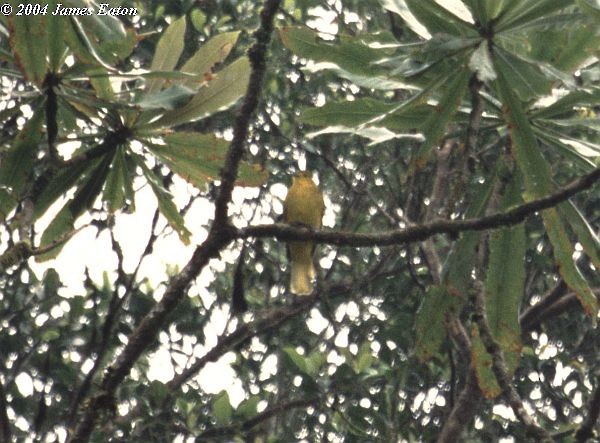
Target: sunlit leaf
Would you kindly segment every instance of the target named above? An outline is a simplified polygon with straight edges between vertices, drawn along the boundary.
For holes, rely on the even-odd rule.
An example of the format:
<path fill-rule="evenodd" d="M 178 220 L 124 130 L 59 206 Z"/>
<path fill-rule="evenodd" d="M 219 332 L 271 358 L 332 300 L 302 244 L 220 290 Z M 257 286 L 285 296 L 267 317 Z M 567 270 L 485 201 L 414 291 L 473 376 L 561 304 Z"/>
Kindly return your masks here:
<path fill-rule="evenodd" d="M 301 355 L 297 352 L 295 348 L 291 347 L 286 347 L 282 350 L 284 358 L 283 360 L 285 364 L 286 360 L 288 368 L 293 369 L 302 373 L 308 373 L 306 364 L 305 357 Z"/>
<path fill-rule="evenodd" d="M 217 420 L 217 424 L 222 425 L 226 424 L 230 422 L 232 417 L 233 411 L 229 397 L 228 393 L 225 391 L 223 391 L 215 397 L 212 404 L 212 410 L 213 414 Z"/>
<path fill-rule="evenodd" d="M 198 120 L 212 114 L 226 109 L 233 105 L 246 91 L 248 83 L 250 71 L 250 66 L 248 58 L 242 57 L 215 74 L 213 78 L 203 87 L 197 93 L 186 105 L 168 112 L 156 121 L 147 126 L 151 128 L 169 127 Z"/>
<path fill-rule="evenodd" d="M 223 62 L 229 54 L 237 41 L 240 31 L 235 31 L 216 35 L 201 45 L 194 55 L 187 60 L 181 68 L 181 72 L 187 72 L 200 75 L 202 76 L 201 81 L 205 81 L 204 76 L 210 75 L 216 64 Z M 193 80 L 188 80 L 182 83 L 182 84 L 190 88 L 197 89 L 201 82 Z"/>
<path fill-rule="evenodd" d="M 461 36 L 476 36 L 477 32 L 472 24 L 452 13 L 435 2 L 431 2 L 416 0 L 405 0 L 410 10 L 414 15 L 427 29 L 432 34 L 442 33 Z"/>
<path fill-rule="evenodd" d="M 190 132 L 180 131 L 164 137 L 165 145 L 147 142 L 146 143 L 151 152 L 156 155 L 174 172 L 198 188 L 203 189 L 208 182 L 217 178 L 224 163 L 229 144 L 230 143 L 213 135 Z M 236 185 L 241 186 L 260 186 L 266 179 L 266 173 L 256 166 L 241 162 Z"/>
<path fill-rule="evenodd" d="M 157 45 L 150 69 L 153 71 L 168 71 L 174 69 L 179 59 L 184 47 L 184 39 L 186 28 L 186 16 L 182 17 L 172 22 L 162 35 Z M 164 83 L 161 79 L 150 79 L 146 85 L 146 90 L 148 94 L 154 93 L 161 89 Z"/>
<path fill-rule="evenodd" d="M 524 1 L 515 2 L 508 8 L 504 12 L 499 18 L 496 27 L 498 32 L 506 31 L 543 16 L 547 16 L 551 13 L 569 6 L 572 2 L 571 0 L 539 0 L 534 2 Z"/>

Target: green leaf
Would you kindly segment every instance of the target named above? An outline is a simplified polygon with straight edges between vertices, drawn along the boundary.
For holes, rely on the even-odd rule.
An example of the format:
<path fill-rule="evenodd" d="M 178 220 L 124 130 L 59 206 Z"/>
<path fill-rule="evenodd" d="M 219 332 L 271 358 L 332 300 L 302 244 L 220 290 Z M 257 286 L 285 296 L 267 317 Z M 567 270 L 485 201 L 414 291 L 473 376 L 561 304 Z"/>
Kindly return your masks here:
<path fill-rule="evenodd" d="M 583 12 L 592 15 L 596 20 L 600 20 L 600 4 L 595 0 L 576 0 L 576 2 Z"/>
<path fill-rule="evenodd" d="M 90 171 L 98 165 L 101 160 L 97 158 L 92 160 L 78 162 L 70 167 L 61 169 L 58 173 L 53 176 L 49 183 L 45 185 L 43 190 L 36 200 L 33 215 L 35 220 L 42 216 L 51 205 L 60 197 L 68 192 L 75 184 L 78 180 L 82 180 L 88 175 Z"/>
<path fill-rule="evenodd" d="M 471 366 L 475 369 L 478 385 L 486 398 L 495 398 L 501 393 L 501 389 L 498 383 L 492 368 L 493 361 L 491 356 L 487 351 L 481 339 L 479 329 L 477 325 L 473 325 L 471 333 Z"/>
<path fill-rule="evenodd" d="M 48 39 L 48 56 L 50 69 L 54 72 L 58 72 L 61 66 L 66 49 L 64 37 L 64 27 L 62 23 L 65 17 L 49 14 L 47 16 L 48 35 L 52 37 Z M 56 9 L 57 0 L 50 0 L 48 3 L 48 9 L 52 11 Z"/>
<path fill-rule="evenodd" d="M 430 286 L 426 293 L 422 304 L 417 314 L 415 329 L 416 342 L 415 349 L 415 354 L 421 362 L 427 361 L 437 354 L 441 345 L 445 339 L 446 335 L 446 316 L 448 312 L 456 303 L 456 296 L 452 296 L 443 286 Z"/>
<path fill-rule="evenodd" d="M 489 14 L 488 10 L 488 6 L 489 2 L 485 1 L 477 0 L 463 0 L 463 2 L 467 7 L 470 11 L 475 20 L 485 27 L 489 22 L 490 18 L 493 18 Z M 500 0 L 495 3 L 499 4 L 503 2 L 503 0 Z"/>
<path fill-rule="evenodd" d="M 497 72 L 501 69 L 505 77 L 513 89 L 515 90 L 522 101 L 527 101 L 535 97 L 541 96 L 549 94 L 551 85 L 545 75 L 540 71 L 540 67 L 532 63 L 527 62 L 515 55 L 497 46 L 494 46 L 493 53 L 494 64 Z"/>
<path fill-rule="evenodd" d="M 201 82 L 205 81 L 204 77 L 211 73 L 215 65 L 224 61 L 229 54 L 239 37 L 240 31 L 235 31 L 216 35 L 204 43 L 188 61 L 181 67 L 180 71 L 201 75 L 200 81 L 194 80 L 188 80 L 182 83 L 185 86 L 197 90 Z"/>
<path fill-rule="evenodd" d="M 512 6 L 507 8 L 499 18 L 496 24 L 496 28 L 497 32 L 503 32 L 517 27 L 523 24 L 536 19 L 542 16 L 546 16 L 556 11 L 564 8 L 572 4 L 572 0 L 548 0 L 526 1 L 513 2 Z"/>
<path fill-rule="evenodd" d="M 535 135 L 546 144 L 550 146 L 562 156 L 574 162 L 576 165 L 584 170 L 589 172 L 596 167 L 595 163 L 591 159 L 584 155 L 571 145 L 563 142 L 567 140 L 562 140 L 556 136 L 550 134 L 547 128 L 541 128 L 533 127 Z"/>
<path fill-rule="evenodd" d="M 326 356 L 322 352 L 318 351 L 314 351 L 308 355 L 305 359 L 307 374 L 313 377 L 317 376 L 322 368 L 326 361 Z"/>
<path fill-rule="evenodd" d="M 473 37 L 477 35 L 474 25 L 453 14 L 435 2 L 418 0 L 405 0 L 410 10 L 414 15 L 427 29 L 430 34 L 448 34 L 458 36 L 471 36 Z"/>
<path fill-rule="evenodd" d="M 5 221 L 6 217 L 12 210 L 17 204 L 17 199 L 10 193 L 5 189 L 0 188 L 0 221 Z"/>
<path fill-rule="evenodd" d="M 83 212 L 92 207 L 96 199 L 101 192 L 107 177 L 114 153 L 110 152 L 103 156 L 97 164 L 82 181 L 73 198 L 66 203 L 42 234 L 40 245 L 42 248 L 58 242 L 57 246 L 47 253 L 36 256 L 36 261 L 40 262 L 55 258 L 60 252 L 65 243 L 64 239 L 73 229 L 74 222 Z"/>
<path fill-rule="evenodd" d="M 595 106 L 600 100 L 600 89 L 596 88 L 592 88 L 592 89 L 572 91 L 547 107 L 543 107 L 535 111 L 531 115 L 533 119 L 544 119 L 555 118 L 573 115 L 577 111 L 573 108 L 577 106 Z"/>
<path fill-rule="evenodd" d="M 45 16 L 41 15 L 25 15 L 21 16 L 9 15 L 8 20 L 9 38 L 11 47 L 14 51 L 15 61 L 25 78 L 27 80 L 41 87 L 47 71 L 46 59 L 47 45 L 41 43 L 47 41 L 47 25 Z M 17 0 L 10 0 L 16 12 L 19 3 Z"/>
<path fill-rule="evenodd" d="M 519 304 L 523 294 L 525 278 L 525 266 L 526 238 L 524 224 L 522 223 L 514 226 L 499 229 L 491 233 L 489 248 L 490 253 L 485 285 L 488 321 L 494 338 L 503 346 L 510 343 L 520 347 L 520 329 L 518 321 L 518 312 Z M 500 204 L 500 209 L 504 211 L 523 202 L 520 195 L 522 181 L 518 179 L 517 174 L 513 174 L 512 180 L 508 185 Z"/>
<path fill-rule="evenodd" d="M 371 346 L 369 342 L 366 342 L 361 345 L 355 361 L 355 368 L 357 373 L 363 373 L 372 366 L 375 359 L 372 354 Z"/>
<path fill-rule="evenodd" d="M 69 203 L 65 204 L 45 230 L 40 241 L 40 247 L 45 247 L 49 245 L 54 241 L 60 241 L 61 238 L 73 230 L 73 227 L 75 220 L 69 206 Z M 37 255 L 35 258 L 36 262 L 42 262 L 56 258 L 62 249 L 62 245 L 58 245 L 58 246 L 45 254 Z"/>
<path fill-rule="evenodd" d="M 61 332 L 56 328 L 51 327 L 46 329 L 42 332 L 41 338 L 43 342 L 49 342 L 57 339 L 61 336 Z"/>
<path fill-rule="evenodd" d="M 147 110 L 152 109 L 172 110 L 184 104 L 189 98 L 195 94 L 195 91 L 187 87 L 179 85 L 175 85 L 154 93 L 141 95 L 135 103 L 143 109 Z"/>
<path fill-rule="evenodd" d="M 525 279 L 525 267 L 526 237 L 524 223 L 512 227 L 502 228 L 492 232 L 489 245 L 489 262 L 486 274 L 485 291 L 487 318 L 492 336 L 499 345 L 503 353 L 509 372 L 509 376 L 513 374 L 519 362 L 521 349 L 521 333 L 518 319 L 519 311 L 519 305 L 523 295 Z M 483 374 L 487 371 L 491 372 L 490 366 L 492 358 L 483 355 L 486 351 L 481 343 L 475 343 L 473 351 L 475 355 L 474 365 L 482 392 L 489 398 L 495 397 L 501 393 L 499 386 L 496 382 L 494 374 Z M 522 202 L 520 195 L 521 183 L 518 174 L 514 174 L 501 200 L 499 209 L 506 210 Z M 474 336 L 479 341 L 479 333 Z"/>
<path fill-rule="evenodd" d="M 130 180 L 124 155 L 124 151 L 123 147 L 119 146 L 116 152 L 110 169 L 107 176 L 103 194 L 103 200 L 107 202 L 109 211 L 113 213 L 123 207 L 125 203 L 127 190 L 128 186 L 126 184 Z M 133 198 L 133 195 L 129 195 L 129 198 Z"/>
<path fill-rule="evenodd" d="M 580 67 L 590 56 L 590 54 L 595 53 L 600 45 L 600 37 L 597 32 L 598 27 L 598 23 L 592 24 L 580 24 L 574 23 L 572 28 L 559 33 L 564 39 L 557 45 L 557 50 L 550 60 L 554 66 L 565 71 L 574 71 Z"/>
<path fill-rule="evenodd" d="M 198 8 L 194 8 L 190 13 L 190 20 L 195 29 L 199 32 L 202 32 L 207 19 L 205 14 Z"/>
<path fill-rule="evenodd" d="M 158 202 L 158 207 L 161 214 L 166 218 L 168 223 L 177 233 L 181 241 L 185 244 L 189 244 L 191 234 L 185 226 L 184 220 L 173 201 L 173 197 L 169 191 L 165 189 L 160 180 L 146 165 L 144 159 L 140 156 L 136 155 L 132 155 L 136 163 L 141 169 L 156 197 Z"/>
<path fill-rule="evenodd" d="M 504 106 L 503 110 L 512 141 L 512 148 L 516 161 L 524 176 L 526 188 L 532 199 L 539 198 L 552 191 L 553 187 L 551 180 L 549 166 L 542 156 L 533 131 L 512 86 L 514 86 L 510 79 L 510 71 L 507 76 L 506 67 L 500 63 L 496 65 L 499 76 L 496 83 Z"/>
<path fill-rule="evenodd" d="M 159 145 L 145 140 L 146 147 L 174 172 L 184 179 L 198 188 L 203 189 L 207 182 L 218 177 L 228 151 L 229 142 L 211 135 L 194 132 L 179 131 L 164 137 L 165 145 Z M 236 185 L 241 186 L 258 186 L 264 183 L 266 179 L 266 173 L 257 166 L 242 162 L 239 169 Z"/>
<path fill-rule="evenodd" d="M 151 71 L 169 71 L 174 69 L 180 57 L 184 47 L 184 40 L 186 28 L 186 19 L 183 15 L 182 17 L 172 22 L 164 32 L 157 45 L 151 66 Z M 160 79 L 150 79 L 146 85 L 146 91 L 149 94 L 159 91 L 165 82 Z"/>
<path fill-rule="evenodd" d="M 433 110 L 431 106 L 415 102 L 397 111 L 398 104 L 385 102 L 369 98 L 360 98 L 352 101 L 336 102 L 328 102 L 324 106 L 316 108 L 305 108 L 301 110 L 300 121 L 305 124 L 320 126 L 334 126 L 357 127 L 363 124 L 377 119 L 377 124 L 393 131 L 400 130 L 409 130 L 421 127 L 423 123 Z"/>
<path fill-rule="evenodd" d="M 118 17 L 110 14 L 97 14 L 85 15 L 80 16 L 86 30 L 87 30 L 99 41 L 104 40 L 108 41 L 113 40 L 120 40 L 125 36 L 126 32 L 124 25 Z M 94 11 L 99 11 L 99 5 L 88 0 L 68 0 L 69 6 L 82 8 L 90 6 L 90 2 L 94 7 Z"/>
<path fill-rule="evenodd" d="M 416 152 L 411 161 L 414 167 L 423 168 L 428 161 L 433 147 L 438 145 L 443 137 L 445 130 L 451 119 L 457 111 L 467 88 L 471 73 L 466 69 L 460 69 L 454 76 L 448 79 L 445 95 L 440 98 L 439 102 L 424 124 L 422 130 L 425 140 Z"/>
<path fill-rule="evenodd" d="M 236 410 L 237 415 L 239 415 L 245 419 L 249 419 L 253 417 L 257 414 L 257 408 L 258 404 L 261 400 L 261 397 L 257 395 L 253 395 L 247 399 L 243 400 L 238 406 Z"/>
<path fill-rule="evenodd" d="M 560 274 L 563 278 L 568 286 L 574 291 L 580 303 L 595 325 L 598 312 L 598 301 L 585 279 L 577 267 L 572 256 L 574 249 L 565 230 L 557 210 L 552 208 L 542 212 L 545 227 L 553 247 L 554 257 Z"/>
<path fill-rule="evenodd" d="M 370 139 L 369 147 L 371 146 L 394 139 L 409 139 L 421 142 L 425 139 L 421 135 L 412 133 L 396 133 L 384 127 L 372 125 L 356 128 L 343 126 L 330 126 L 324 129 L 306 134 L 305 136 L 309 139 L 326 134 L 341 134 L 345 133 Z"/>
<path fill-rule="evenodd" d="M 296 55 L 319 62 L 329 62 L 346 71 L 358 75 L 370 77 L 377 74 L 373 62 L 388 56 L 389 49 L 375 49 L 371 47 L 365 41 L 358 37 L 341 36 L 339 43 L 329 43 L 319 38 L 319 34 L 305 27 L 284 27 L 279 30 L 279 35 L 283 44 Z"/>
<path fill-rule="evenodd" d="M 230 423 L 232 417 L 233 411 L 228 394 L 224 389 L 221 393 L 217 394 L 214 399 L 212 405 L 212 412 L 215 417 L 217 421 L 217 425 L 224 425 Z"/>
<path fill-rule="evenodd" d="M 505 77 L 503 69 L 498 69 L 499 76 L 497 83 L 501 98 L 504 104 L 504 112 L 509 128 L 513 151 L 518 166 L 523 173 L 528 199 L 540 198 L 552 192 L 554 188 L 550 173 L 550 167 L 541 154 L 533 131 L 518 100 Z M 585 311 L 595 323 L 598 310 L 598 302 L 585 279 L 577 268 L 572 257 L 574 249 L 568 237 L 558 213 L 555 207 L 542 212 L 545 227 L 553 247 L 554 257 L 560 274 L 568 285 L 575 293 Z"/>
<path fill-rule="evenodd" d="M 237 60 L 217 73 L 187 104 L 180 108 L 165 113 L 162 117 L 146 126 L 148 128 L 156 128 L 169 127 L 198 120 L 215 113 L 226 109 L 232 106 L 246 91 L 248 84 L 250 72 L 250 65 L 247 57 L 242 57 Z"/>
<path fill-rule="evenodd" d="M 29 179 L 33 168 L 33 164 L 41 142 L 42 126 L 45 114 L 43 106 L 37 104 L 33 115 L 25 124 L 20 132 L 15 139 L 14 143 L 5 153 L 0 164 L 0 184 L 5 186 L 12 190 L 13 196 L 17 197 L 20 192 Z"/>
<path fill-rule="evenodd" d="M 308 371 L 305 359 L 305 357 L 301 355 L 297 352 L 295 348 L 289 346 L 282 349 L 283 353 L 282 356 L 284 357 L 282 361 L 289 369 L 297 371 L 304 374 L 308 374 Z"/>
<path fill-rule="evenodd" d="M 467 292 L 472 284 L 471 276 L 475 265 L 476 253 L 477 247 L 480 241 L 481 233 L 473 231 L 462 233 L 458 241 L 455 242 L 450 252 L 442 270 L 442 282 L 446 287 L 448 292 L 463 302 Z M 480 217 L 484 215 L 498 177 L 498 172 L 501 166 L 498 164 L 493 175 L 482 184 L 473 189 L 473 193 L 472 202 L 466 210 L 465 215 L 467 219 Z"/>

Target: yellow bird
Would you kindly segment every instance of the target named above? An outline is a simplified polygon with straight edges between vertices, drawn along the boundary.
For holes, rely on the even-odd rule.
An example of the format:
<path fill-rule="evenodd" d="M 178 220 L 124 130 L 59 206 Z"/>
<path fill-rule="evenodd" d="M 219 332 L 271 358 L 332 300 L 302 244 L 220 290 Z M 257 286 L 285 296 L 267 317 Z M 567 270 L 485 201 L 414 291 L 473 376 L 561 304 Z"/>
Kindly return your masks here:
<path fill-rule="evenodd" d="M 284 220 L 289 224 L 299 223 L 310 227 L 319 229 L 322 225 L 322 219 L 325 207 L 322 193 L 312 179 L 310 173 L 306 171 L 300 171 L 294 177 L 284 202 Z M 311 295 L 313 288 L 312 280 L 316 278 L 316 273 L 313 261 L 315 246 L 314 242 L 289 241 L 287 247 L 291 270 L 290 287 L 291 292 L 298 295 Z"/>

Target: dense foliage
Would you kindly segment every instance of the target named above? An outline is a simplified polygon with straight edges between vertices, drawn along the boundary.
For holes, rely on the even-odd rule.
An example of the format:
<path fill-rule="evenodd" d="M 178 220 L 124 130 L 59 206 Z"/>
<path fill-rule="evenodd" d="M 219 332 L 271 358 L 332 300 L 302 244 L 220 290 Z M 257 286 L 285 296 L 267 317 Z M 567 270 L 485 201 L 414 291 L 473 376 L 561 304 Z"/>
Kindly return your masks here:
<path fill-rule="evenodd" d="M 600 293 L 600 195 L 598 191 L 600 147 L 600 8 L 595 0 L 361 0 L 173 1 L 124 1 L 110 4 L 137 10 L 125 15 L 16 15 L 19 3 L 12 0 L 13 13 L 0 17 L 0 222 L 0 441 L 303 441 L 546 441 L 583 442 L 600 434 L 600 335 L 596 326 Z M 325 228 L 319 232 L 280 223 L 283 184 L 288 186 L 295 170 L 313 170 L 326 199 Z M 287 291 L 289 272 L 283 240 L 316 239 L 320 270 L 313 296 L 295 298 Z M 99 4 L 70 0 L 63 7 L 99 9 Z M 90 254 L 99 261 L 81 263 Z"/>

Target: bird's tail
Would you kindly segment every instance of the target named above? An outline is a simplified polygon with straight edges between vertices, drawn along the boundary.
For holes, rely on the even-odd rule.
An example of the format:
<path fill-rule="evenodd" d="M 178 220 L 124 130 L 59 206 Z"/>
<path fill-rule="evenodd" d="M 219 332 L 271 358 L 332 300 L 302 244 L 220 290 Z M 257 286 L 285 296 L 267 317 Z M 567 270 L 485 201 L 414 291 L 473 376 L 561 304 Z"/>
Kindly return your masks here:
<path fill-rule="evenodd" d="M 290 291 L 295 294 L 300 295 L 309 295 L 312 293 L 313 289 L 312 279 L 315 278 L 316 274 L 312 261 L 297 261 L 291 265 L 291 274 Z"/>

